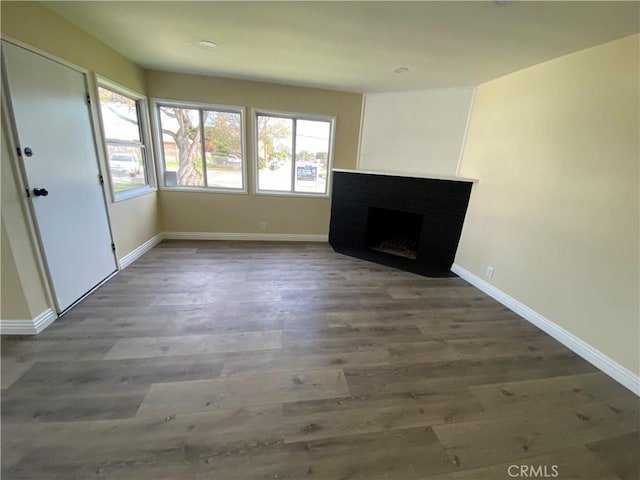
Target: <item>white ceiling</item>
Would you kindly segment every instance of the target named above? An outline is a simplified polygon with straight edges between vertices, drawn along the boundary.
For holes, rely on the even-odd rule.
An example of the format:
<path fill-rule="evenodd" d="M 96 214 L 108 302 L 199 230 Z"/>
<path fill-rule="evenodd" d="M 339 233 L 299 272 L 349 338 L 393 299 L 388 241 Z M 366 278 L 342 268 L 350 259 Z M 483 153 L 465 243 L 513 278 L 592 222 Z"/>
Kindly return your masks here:
<path fill-rule="evenodd" d="M 593 2 L 532 2 L 515 0 L 497 3 L 492 1 L 408 2 L 397 1 L 315 2 L 216 2 L 96 1 L 42 2 L 49 8 L 82 28 L 144 68 L 258 80 L 366 93 L 400 91 L 477 84 L 565 54 L 639 32 L 640 2 Z M 203 38 L 218 43 L 218 48 L 206 49 L 197 45 Z M 411 72 L 401 75 L 392 73 L 395 67 L 409 67 Z"/>

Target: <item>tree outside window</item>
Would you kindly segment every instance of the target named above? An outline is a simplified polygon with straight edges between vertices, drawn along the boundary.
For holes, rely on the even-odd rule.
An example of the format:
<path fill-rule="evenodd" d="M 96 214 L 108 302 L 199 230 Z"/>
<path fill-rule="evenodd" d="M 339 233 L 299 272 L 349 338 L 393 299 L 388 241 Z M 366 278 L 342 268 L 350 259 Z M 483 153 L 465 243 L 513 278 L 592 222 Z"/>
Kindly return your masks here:
<path fill-rule="evenodd" d="M 165 179 L 165 186 L 172 187 L 176 186 L 242 190 L 244 186 L 244 172 L 242 126 L 242 115 L 241 111 L 211 109 L 206 107 L 188 107 L 160 103 L 157 107 L 161 132 Z"/>

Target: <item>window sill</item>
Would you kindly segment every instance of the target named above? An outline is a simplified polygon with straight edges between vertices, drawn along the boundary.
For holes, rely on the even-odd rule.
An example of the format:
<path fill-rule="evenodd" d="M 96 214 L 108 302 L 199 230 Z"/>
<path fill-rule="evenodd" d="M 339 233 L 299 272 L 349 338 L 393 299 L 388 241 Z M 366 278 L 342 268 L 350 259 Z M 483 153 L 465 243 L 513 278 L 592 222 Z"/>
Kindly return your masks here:
<path fill-rule="evenodd" d="M 320 193 L 316 194 L 310 193 L 284 192 L 272 191 L 256 191 L 255 194 L 257 196 L 277 196 L 281 197 L 304 198 L 326 199 L 330 199 L 330 195 L 326 193 Z"/>
<path fill-rule="evenodd" d="M 148 185 L 147 186 L 138 188 L 116 193 L 113 194 L 113 203 L 117 203 L 134 198 L 152 193 L 157 191 L 157 189 Z"/>
<path fill-rule="evenodd" d="M 202 193 L 217 194 L 222 194 L 245 195 L 249 193 L 246 189 L 242 190 L 222 189 L 206 187 L 160 187 L 161 191 L 169 192 L 173 191 L 178 192 Z"/>

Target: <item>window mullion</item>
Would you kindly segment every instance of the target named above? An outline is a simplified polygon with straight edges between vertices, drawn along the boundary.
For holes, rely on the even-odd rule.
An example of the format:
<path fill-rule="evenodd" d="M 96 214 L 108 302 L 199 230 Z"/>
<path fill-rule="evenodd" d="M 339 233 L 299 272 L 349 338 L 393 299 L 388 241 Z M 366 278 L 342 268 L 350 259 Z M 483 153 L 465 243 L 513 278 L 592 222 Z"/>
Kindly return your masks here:
<path fill-rule="evenodd" d="M 139 139 L 140 137 L 142 143 L 144 143 L 144 135 L 142 123 L 141 106 L 140 100 L 136 100 L 136 113 L 138 121 L 138 125 Z"/>
<path fill-rule="evenodd" d="M 143 144 L 140 148 L 141 153 L 142 157 L 142 163 L 144 166 L 143 170 L 145 182 L 146 185 L 150 185 L 150 180 L 149 176 L 148 167 L 149 163 L 147 155 L 148 155 L 148 151 Z"/>
<path fill-rule="evenodd" d="M 204 115 L 202 109 L 198 109 L 199 114 L 200 128 L 201 153 L 202 157 L 201 159 L 202 163 L 202 170 L 203 174 L 204 186 L 207 187 L 208 183 L 206 161 L 204 126 Z"/>
<path fill-rule="evenodd" d="M 106 139 L 105 142 L 108 145 L 123 147 L 143 148 L 146 146 L 142 143 L 134 142 L 130 141 L 118 140 Z"/>
<path fill-rule="evenodd" d="M 143 125 L 142 104 L 138 98 L 135 103 L 136 109 L 136 113 L 138 121 L 138 130 L 140 141 L 140 146 L 139 146 L 142 158 L 143 172 L 144 177 L 145 185 L 150 185 L 149 164 L 149 160 L 147 156 L 148 153 L 145 147 L 146 137 L 145 129 Z"/>
<path fill-rule="evenodd" d="M 143 147 L 145 143 L 135 141 L 105 138 L 105 142 L 114 145 L 120 146 L 124 146 Z"/>
<path fill-rule="evenodd" d="M 293 126 L 292 131 L 292 155 L 291 160 L 292 164 L 291 175 L 291 193 L 295 192 L 295 182 L 296 160 L 297 162 L 296 153 L 296 137 L 297 119 L 293 118 L 292 121 Z"/>

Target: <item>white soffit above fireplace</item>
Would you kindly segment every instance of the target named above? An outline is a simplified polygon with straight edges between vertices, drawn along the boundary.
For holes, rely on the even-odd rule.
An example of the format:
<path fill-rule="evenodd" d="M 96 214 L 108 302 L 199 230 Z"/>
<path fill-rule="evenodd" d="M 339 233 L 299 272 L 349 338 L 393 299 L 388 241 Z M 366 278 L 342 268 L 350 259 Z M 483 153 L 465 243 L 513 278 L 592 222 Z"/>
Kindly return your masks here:
<path fill-rule="evenodd" d="M 364 99 L 360 142 L 358 157 L 358 169 L 384 170 L 452 176 L 457 175 L 475 89 L 471 87 L 456 87 L 417 91 L 366 95 Z"/>

